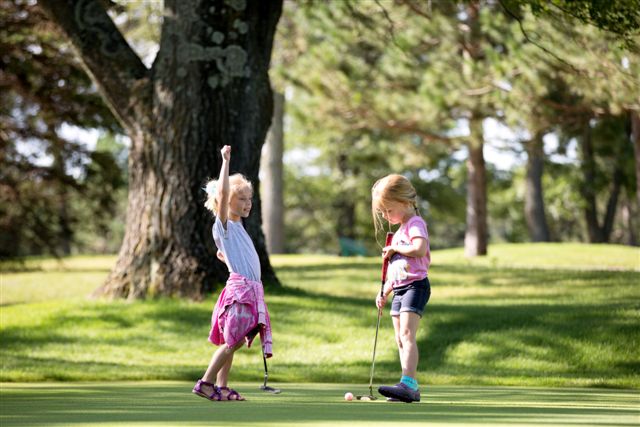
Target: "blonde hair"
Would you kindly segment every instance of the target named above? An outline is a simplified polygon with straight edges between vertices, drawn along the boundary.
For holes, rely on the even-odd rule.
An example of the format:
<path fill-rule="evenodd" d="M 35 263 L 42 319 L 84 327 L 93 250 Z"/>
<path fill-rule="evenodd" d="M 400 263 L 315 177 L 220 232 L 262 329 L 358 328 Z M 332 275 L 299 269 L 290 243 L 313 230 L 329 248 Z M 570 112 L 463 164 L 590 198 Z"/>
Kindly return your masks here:
<path fill-rule="evenodd" d="M 396 174 L 390 174 L 376 181 L 372 188 L 372 213 L 376 236 L 382 230 L 384 230 L 384 222 L 380 212 L 393 203 L 398 203 L 412 206 L 417 214 L 419 214 L 417 204 L 417 193 L 414 187 L 406 177 Z"/>
<path fill-rule="evenodd" d="M 207 194 L 207 199 L 204 204 L 205 208 L 211 211 L 215 215 L 217 215 L 219 207 L 218 194 L 217 190 L 218 180 L 214 179 L 208 181 L 204 189 Z M 237 173 L 229 176 L 230 198 L 243 189 L 249 189 L 253 194 L 253 188 L 251 183 L 243 174 Z"/>

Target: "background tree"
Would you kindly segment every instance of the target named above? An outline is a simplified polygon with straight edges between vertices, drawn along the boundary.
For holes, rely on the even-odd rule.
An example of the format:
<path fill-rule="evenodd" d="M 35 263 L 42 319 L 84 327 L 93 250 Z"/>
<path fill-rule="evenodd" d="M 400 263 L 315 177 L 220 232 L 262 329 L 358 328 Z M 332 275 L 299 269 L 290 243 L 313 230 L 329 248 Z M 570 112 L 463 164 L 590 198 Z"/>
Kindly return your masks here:
<path fill-rule="evenodd" d="M 131 139 L 129 159 L 129 189 L 126 232 L 116 265 L 99 292 L 114 297 L 135 298 L 158 294 L 198 297 L 226 278 L 226 270 L 221 263 L 215 263 L 210 233 L 211 218 L 202 205 L 203 195 L 201 188 L 207 176 L 215 176 L 220 166 L 219 147 L 229 143 L 235 152 L 231 166 L 232 172 L 243 172 L 255 184 L 254 214 L 246 224 L 261 258 L 263 281 L 276 280 L 266 253 L 261 229 L 258 169 L 261 148 L 271 119 L 272 97 L 267 74 L 274 32 L 281 11 L 281 2 L 248 2 L 240 0 L 189 2 L 165 1 L 160 48 L 151 68 L 147 68 L 127 43 L 99 0 L 69 2 L 61 0 L 42 0 L 41 5 L 68 37 L 101 93 Z"/>
<path fill-rule="evenodd" d="M 412 172 L 411 164 L 420 164 L 414 178 L 428 171 L 423 167 L 433 162 L 423 154 L 431 152 L 424 147 L 441 144 L 448 147 L 451 153 L 465 146 L 467 154 L 467 196 L 466 245 L 469 255 L 486 254 L 487 237 L 487 217 L 486 174 L 483 153 L 484 139 L 483 120 L 496 114 L 503 97 L 498 81 L 510 76 L 504 39 L 516 29 L 495 6 L 477 2 L 464 3 L 446 2 L 435 4 L 429 9 L 426 4 L 418 2 L 401 2 L 395 7 L 387 7 L 383 4 L 345 2 L 339 7 L 309 9 L 297 12 L 299 21 L 310 20 L 311 31 L 301 38 L 289 37 L 303 47 L 305 54 L 297 64 L 303 72 L 297 73 L 290 69 L 283 71 L 293 85 L 313 96 L 313 102 L 305 103 L 308 98 L 298 96 L 292 104 L 305 105 L 301 110 L 314 111 L 321 129 L 324 123 L 332 123 L 332 128 L 342 129 L 341 135 L 351 134 L 347 141 L 357 140 L 357 134 L 365 135 L 380 146 L 387 144 L 400 153 L 396 163 L 381 163 L 383 174 L 391 170 Z"/>
<path fill-rule="evenodd" d="M 94 151 L 79 142 L 68 129 L 74 128 L 93 128 L 108 132 L 120 132 L 120 127 L 93 87 L 91 82 L 59 33 L 46 19 L 41 10 L 31 2 L 16 1 L 0 3 L 0 225 L 0 256 L 16 256 L 45 253 L 67 256 L 74 248 L 83 249 L 77 238 L 87 226 L 88 220 L 101 222 L 113 215 L 117 189 L 123 185 L 122 169 L 116 164 L 110 153 Z M 90 198 L 94 181 L 102 184 L 100 206 L 83 204 L 83 200 Z"/>
<path fill-rule="evenodd" d="M 556 127 L 563 136 L 565 144 L 573 140 L 578 144 L 581 161 L 580 165 L 582 178 L 578 188 L 583 197 L 582 203 L 588 238 L 591 242 L 609 242 L 622 190 L 633 191 L 634 186 L 632 167 L 629 162 L 632 157 L 628 126 L 629 111 L 637 111 L 639 107 L 640 85 L 638 55 L 624 46 L 617 45 L 615 37 L 594 28 L 564 25 L 560 26 L 552 22 L 538 29 L 547 41 L 557 47 L 557 51 L 564 60 L 556 62 L 554 71 L 556 82 L 547 86 L 555 89 L 556 93 L 546 99 L 540 99 L 541 103 L 550 105 Z M 597 198 L 603 199 L 605 209 L 599 210 L 597 206 Z M 572 43 L 559 43 L 563 39 L 571 39 Z"/>
<path fill-rule="evenodd" d="M 525 4 L 529 6 L 534 14 L 553 20 L 558 20 L 570 23 L 578 22 L 590 26 L 594 26 L 611 34 L 617 42 L 621 42 L 629 49 L 637 52 L 638 44 L 638 35 L 640 35 L 640 0 L 620 0 L 604 2 L 599 0 L 584 0 L 580 1 L 570 0 L 502 0 L 503 5 L 518 4 Z"/>
<path fill-rule="evenodd" d="M 284 189 L 283 170 L 284 136 L 284 117 L 285 99 L 284 94 L 274 91 L 274 100 L 273 117 L 271 125 L 263 151 L 262 169 L 263 173 L 262 184 L 263 222 L 267 248 L 270 254 L 284 253 L 285 249 L 284 203 L 283 198 Z"/>
<path fill-rule="evenodd" d="M 637 242 L 633 227 L 639 212 L 640 155 L 636 155 L 637 176 L 634 180 L 629 149 L 637 140 L 638 83 L 637 14 L 619 20 L 621 31 L 600 31 L 634 1 L 610 2 L 598 9 L 598 1 L 572 2 L 568 1 L 430 2 L 399 0 L 392 2 L 286 2 L 285 14 L 279 25 L 271 76 L 280 92 L 286 89 L 289 97 L 285 120 L 287 140 L 283 158 L 287 185 L 285 193 L 285 251 L 337 253 L 340 236 L 364 241 L 372 254 L 378 250 L 371 236 L 370 190 L 371 182 L 392 170 L 407 175 L 419 191 L 422 212 L 429 220 L 433 247 L 462 245 L 466 231 L 469 143 L 482 139 L 482 157 L 496 149 L 513 152 L 513 165 L 485 163 L 487 229 L 492 241 L 524 241 L 539 240 L 589 240 L 589 228 L 615 242 Z M 126 162 L 120 162 L 131 144 L 84 74 L 59 80 L 58 59 L 69 58 L 78 71 L 76 59 L 31 2 L 3 3 L 1 7 L 12 10 L 2 28 L 3 66 L 0 76 L 3 119 L 2 202 L 0 216 L 4 236 L 21 245 L 3 245 L 20 253 L 85 251 L 112 252 L 124 232 L 123 205 Z M 162 107 L 168 103 L 158 55 L 165 12 L 160 2 L 111 2 L 108 12 L 147 70 L 136 88 Z M 193 25 L 185 33 L 204 48 L 183 49 L 181 58 L 227 52 L 243 27 L 240 22 L 220 43 L 222 31 L 206 30 L 209 18 L 191 19 L 187 9 L 170 6 Z M 68 125 L 103 130 L 95 150 L 77 141 L 67 133 Z M 148 223 L 160 224 L 170 197 L 158 202 L 154 196 L 149 197 Z M 142 155 L 151 184 L 157 170 L 166 175 L 154 148 Z M 164 129 L 174 129 L 175 120 L 168 125 L 164 116 L 135 123 L 142 130 L 164 123 Z M 160 235 L 148 234 L 150 245 L 159 251 L 166 240 L 166 226 Z M 139 258 L 157 276 L 159 254 Z M 225 58 L 207 62 L 213 70 L 228 66 Z M 216 87 L 220 78 L 194 67 Z M 590 135 L 592 161 L 584 153 L 586 135 Z M 195 123 L 190 134 L 210 134 Z M 200 239 L 212 251 L 208 229 Z M 495 135 L 495 126 L 503 126 L 510 135 Z M 15 75 L 28 76 L 21 90 Z M 40 108 L 38 98 L 56 100 Z M 217 264 L 212 268 L 224 277 L 224 266 Z M 38 50 L 58 49 L 57 57 Z M 246 2 L 226 1 L 229 8 Z M 206 175 L 215 176 L 214 167 L 207 167 Z M 266 185 L 262 197 L 273 198 Z M 483 119 L 471 121 L 473 111 Z M 20 30 L 17 22 L 30 22 Z M 480 25 L 474 31 L 472 16 Z M 159 145 L 171 145 L 166 137 Z M 212 87 L 204 84 L 203 95 Z"/>
<path fill-rule="evenodd" d="M 315 170 L 327 177 L 334 170 L 336 184 L 348 189 L 331 197 L 331 191 L 315 195 L 332 202 L 334 210 L 345 203 L 337 199 L 342 194 L 357 195 L 355 211 L 368 203 L 366 184 L 357 193 L 349 182 L 365 182 L 350 171 L 351 181 L 338 173 L 355 153 L 331 152 L 343 142 L 365 153 L 369 143 L 385 154 L 378 166 L 383 174 L 391 170 L 403 171 L 428 198 L 429 218 L 448 218 L 447 228 L 433 236 L 447 234 L 451 245 L 461 217 L 450 218 L 455 209 L 439 215 L 439 206 L 454 206 L 460 194 L 458 163 L 471 141 L 481 141 L 483 150 L 476 149 L 474 170 L 483 170 L 486 120 L 497 119 L 524 135 L 511 142 L 514 151 L 528 153 L 529 164 L 526 175 L 516 170 L 506 175 L 484 165 L 485 184 L 492 188 L 488 211 L 497 216 L 491 221 L 499 239 L 523 239 L 522 227 L 528 222 L 532 240 L 579 239 L 583 219 L 572 220 L 566 216 L 575 214 L 555 203 L 557 197 L 574 200 L 579 210 L 582 203 L 574 185 L 569 192 L 557 192 L 554 183 L 573 183 L 577 176 L 569 167 L 549 165 L 543 139 L 576 120 L 572 98 L 563 99 L 564 91 L 576 97 L 588 97 L 587 105 L 596 110 L 633 108 L 634 80 L 623 74 L 626 54 L 629 68 L 635 67 L 636 58 L 619 39 L 581 22 L 556 7 L 553 11 L 532 10 L 530 2 L 465 2 L 427 3 L 404 0 L 390 5 L 383 3 L 342 2 L 338 7 L 286 8 L 285 19 L 292 13 L 291 23 L 280 27 L 289 52 L 298 59 L 279 72 L 295 89 L 290 104 L 292 124 L 291 142 L 313 154 Z M 471 198 L 466 207 L 474 206 L 468 180 L 461 193 Z M 549 166 L 556 181 L 550 184 L 542 172 Z M 446 181 L 451 187 L 446 192 L 430 191 Z M 611 83 L 606 76 L 607 69 L 622 77 Z M 553 204 L 553 214 L 547 219 L 544 202 Z M 356 220 L 365 230 L 369 220 L 364 216 Z M 433 204 L 433 196 L 447 193 L 448 197 Z M 512 191 L 509 185 L 521 185 L 524 191 Z M 475 31 L 471 24 L 475 15 L 479 24 Z M 550 185 L 554 199 L 543 192 Z M 430 227 L 442 226 L 445 221 L 430 223 Z M 402 152 L 404 156 L 393 157 L 392 152 Z M 445 160 L 436 154 L 445 151 Z M 560 225 L 573 224 L 569 230 Z M 520 214 L 512 209 L 521 206 Z"/>
<path fill-rule="evenodd" d="M 636 181 L 636 195 L 639 208 L 640 206 L 640 114 L 636 111 L 631 111 L 630 114 L 631 131 L 630 135 L 635 148 L 635 159 Z"/>

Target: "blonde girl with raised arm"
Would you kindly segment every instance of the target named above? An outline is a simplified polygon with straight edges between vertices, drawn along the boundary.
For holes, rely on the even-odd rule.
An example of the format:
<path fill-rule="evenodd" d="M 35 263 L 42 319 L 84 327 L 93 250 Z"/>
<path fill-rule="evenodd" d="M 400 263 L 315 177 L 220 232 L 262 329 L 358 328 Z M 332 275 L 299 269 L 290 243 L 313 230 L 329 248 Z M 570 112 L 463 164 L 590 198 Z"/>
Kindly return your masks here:
<path fill-rule="evenodd" d="M 205 188 L 208 197 L 204 205 L 216 216 L 212 232 L 217 249 L 217 257 L 226 264 L 229 271 L 229 278 L 220 295 L 213 311 L 209 341 L 220 347 L 215 351 L 203 376 L 197 382 L 192 391 L 197 395 L 213 401 L 235 400 L 239 401 L 246 400 L 239 392 L 228 387 L 228 379 L 233 361 L 234 353 L 245 345 L 250 346 L 257 334 L 260 334 L 262 349 L 266 357 L 272 357 L 272 342 L 270 321 L 261 280 L 261 269 L 258 255 L 251 239 L 243 225 L 242 219 L 249 216 L 252 206 L 253 189 L 250 181 L 240 174 L 229 175 L 229 165 L 231 157 L 231 146 L 224 146 L 221 150 L 222 164 L 218 180 L 209 181 Z"/>

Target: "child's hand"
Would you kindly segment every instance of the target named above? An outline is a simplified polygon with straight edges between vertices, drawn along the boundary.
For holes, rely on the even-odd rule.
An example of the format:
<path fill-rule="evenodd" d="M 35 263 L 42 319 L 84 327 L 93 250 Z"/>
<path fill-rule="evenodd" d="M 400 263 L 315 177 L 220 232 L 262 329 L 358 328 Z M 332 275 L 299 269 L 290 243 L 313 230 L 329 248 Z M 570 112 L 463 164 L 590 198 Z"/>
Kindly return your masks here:
<path fill-rule="evenodd" d="M 381 310 L 384 306 L 385 305 L 387 300 L 387 296 L 386 295 L 382 295 L 382 297 L 378 292 L 376 299 L 376 305 L 379 310 Z"/>
<path fill-rule="evenodd" d="M 229 161 L 230 160 L 231 148 L 229 145 L 225 145 L 221 150 L 221 153 L 223 160 Z"/>
<path fill-rule="evenodd" d="M 391 246 L 387 246 L 382 249 L 382 255 L 383 259 L 390 259 L 396 252 L 394 246 L 390 245 Z"/>

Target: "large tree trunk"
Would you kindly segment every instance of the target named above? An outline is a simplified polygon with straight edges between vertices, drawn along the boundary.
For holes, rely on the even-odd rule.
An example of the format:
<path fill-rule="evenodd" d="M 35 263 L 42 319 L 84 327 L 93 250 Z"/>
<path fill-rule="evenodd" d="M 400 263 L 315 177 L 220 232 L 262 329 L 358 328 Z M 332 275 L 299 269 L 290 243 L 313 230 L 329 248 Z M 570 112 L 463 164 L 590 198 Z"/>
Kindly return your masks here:
<path fill-rule="evenodd" d="M 468 143 L 469 157 L 467 161 L 467 192 L 466 215 L 465 250 L 465 255 L 470 256 L 487 255 L 487 242 L 488 238 L 487 229 L 487 206 L 486 183 L 486 173 L 485 162 L 483 154 L 483 133 L 482 120 L 479 118 L 474 118 L 470 120 L 470 142 Z"/>
<path fill-rule="evenodd" d="M 159 52 L 151 70 L 147 70 L 126 43 L 98 0 L 41 0 L 43 6 L 68 35 L 105 98 L 128 131 L 132 141 L 129 162 L 129 194 L 125 237 L 115 266 L 108 279 L 98 292 L 113 297 L 135 298 L 153 295 L 171 295 L 197 298 L 227 277 L 226 267 L 216 260 L 211 231 L 212 217 L 203 207 L 204 193 L 201 189 L 207 178 L 217 176 L 221 162 L 219 148 L 228 143 L 233 149 L 231 171 L 244 173 L 255 185 L 254 210 L 246 225 L 260 256 L 263 281 L 277 283 L 266 252 L 261 227 L 258 172 L 261 148 L 271 119 L 272 103 L 268 72 L 273 36 L 281 11 L 281 1 L 165 0 L 165 11 Z"/>
<path fill-rule="evenodd" d="M 284 218 L 283 183 L 283 166 L 284 138 L 283 125 L 285 97 L 282 93 L 274 92 L 274 101 L 273 118 L 264 149 L 263 160 L 263 175 L 262 186 L 264 193 L 262 198 L 263 206 L 264 228 L 268 251 L 271 254 L 284 253 L 285 247 Z"/>
<path fill-rule="evenodd" d="M 526 173 L 525 200 L 525 217 L 531 241 L 536 242 L 545 242 L 549 241 L 549 232 L 545 215 L 542 180 L 543 170 L 544 165 L 543 134 L 538 132 L 534 135 L 534 139 L 525 143 L 525 148 L 528 156 L 527 160 Z"/>

